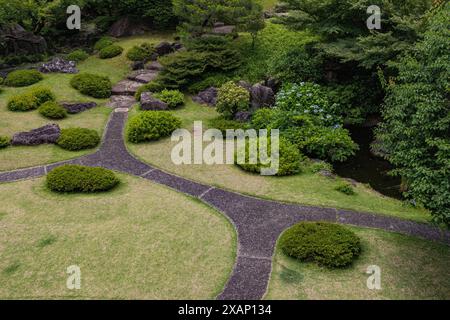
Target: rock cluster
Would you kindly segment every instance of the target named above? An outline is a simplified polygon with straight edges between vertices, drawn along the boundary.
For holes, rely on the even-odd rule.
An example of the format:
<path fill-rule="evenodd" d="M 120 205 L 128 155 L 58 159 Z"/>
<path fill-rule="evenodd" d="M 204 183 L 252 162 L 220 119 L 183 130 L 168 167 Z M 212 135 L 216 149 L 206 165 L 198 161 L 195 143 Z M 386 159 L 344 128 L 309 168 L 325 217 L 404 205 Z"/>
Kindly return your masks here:
<path fill-rule="evenodd" d="M 30 146 L 51 143 L 56 143 L 60 136 L 61 132 L 60 127 L 56 124 L 48 124 L 48 125 L 32 130 L 28 132 L 21 132 L 16 134 L 12 137 L 11 144 L 14 145 L 25 145 Z"/>
<path fill-rule="evenodd" d="M 62 104 L 61 102 L 62 107 L 66 109 L 68 113 L 73 114 L 75 114 L 88 110 L 97 106 L 97 103 L 93 102 L 83 102 L 75 103 L 63 102 Z"/>
<path fill-rule="evenodd" d="M 68 61 L 62 58 L 58 57 L 54 58 L 50 61 L 50 62 L 42 64 L 39 68 L 38 70 L 43 73 L 63 73 L 74 74 L 78 73 L 78 69 L 76 67 L 76 62 L 72 61 Z"/>
<path fill-rule="evenodd" d="M 168 104 L 160 100 L 153 97 L 151 92 L 145 92 L 141 94 L 141 109 L 144 110 L 153 110 L 151 111 L 167 110 L 169 109 Z"/>
<path fill-rule="evenodd" d="M 217 101 L 218 92 L 217 88 L 213 87 L 211 87 L 207 89 L 198 93 L 197 95 L 192 98 L 193 101 L 200 104 L 204 104 L 212 107 L 216 105 Z"/>

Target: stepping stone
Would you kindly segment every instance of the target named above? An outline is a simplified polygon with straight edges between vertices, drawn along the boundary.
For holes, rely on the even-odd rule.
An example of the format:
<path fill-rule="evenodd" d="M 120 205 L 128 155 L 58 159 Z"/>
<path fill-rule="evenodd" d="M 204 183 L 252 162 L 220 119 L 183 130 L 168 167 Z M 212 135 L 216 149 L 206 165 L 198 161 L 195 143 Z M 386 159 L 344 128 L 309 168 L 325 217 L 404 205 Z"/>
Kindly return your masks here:
<path fill-rule="evenodd" d="M 158 71 L 162 71 L 164 68 L 161 63 L 158 62 L 158 61 L 154 61 L 144 67 L 147 69 L 150 70 Z"/>
<path fill-rule="evenodd" d="M 130 80 L 123 80 L 118 83 L 112 88 L 112 95 L 129 96 L 134 96 L 138 89 L 140 87 L 144 84 L 142 83 Z"/>
<path fill-rule="evenodd" d="M 117 108 L 128 108 L 135 104 L 136 102 L 134 98 L 135 97 L 129 96 L 118 95 L 116 96 L 112 96 L 110 100 L 107 104 L 108 107 Z"/>
<path fill-rule="evenodd" d="M 129 112 L 129 109 L 127 108 L 117 108 L 113 111 L 116 113 L 125 113 Z"/>
<path fill-rule="evenodd" d="M 137 70 L 130 74 L 127 78 L 130 80 L 145 84 L 149 83 L 151 81 L 155 80 L 158 75 L 158 71 L 152 70 Z"/>

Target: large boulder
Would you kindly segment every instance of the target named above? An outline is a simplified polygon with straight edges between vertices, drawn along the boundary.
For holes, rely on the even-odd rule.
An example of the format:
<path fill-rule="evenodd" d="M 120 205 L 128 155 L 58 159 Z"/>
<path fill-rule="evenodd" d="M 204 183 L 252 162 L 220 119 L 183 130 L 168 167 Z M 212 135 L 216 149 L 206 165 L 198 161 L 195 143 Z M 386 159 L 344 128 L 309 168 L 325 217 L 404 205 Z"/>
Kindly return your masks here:
<path fill-rule="evenodd" d="M 47 44 L 44 38 L 27 31 L 24 28 L 17 24 L 9 26 L 4 26 L 0 28 L 0 56 L 16 55 L 20 55 L 43 54 L 47 51 Z"/>
<path fill-rule="evenodd" d="M 144 110 L 150 110 L 155 111 L 164 110 L 168 110 L 169 108 L 168 104 L 160 100 L 153 97 L 151 93 L 152 92 L 145 92 L 141 94 L 141 109 Z"/>
<path fill-rule="evenodd" d="M 63 73 L 74 74 L 78 73 L 78 69 L 76 67 L 76 62 L 74 61 L 68 61 L 62 58 L 58 57 L 54 58 L 53 58 L 50 62 L 42 64 L 39 68 L 38 70 L 43 73 Z"/>
<path fill-rule="evenodd" d="M 192 98 L 193 101 L 200 104 L 204 104 L 210 106 L 215 106 L 217 102 L 218 91 L 216 87 L 211 87 L 207 89 L 198 93 L 197 95 Z"/>
<path fill-rule="evenodd" d="M 93 102 L 83 102 L 75 103 L 63 102 L 61 103 L 62 107 L 66 109 L 68 113 L 72 114 L 76 114 L 93 108 L 97 106 L 97 103 Z"/>
<path fill-rule="evenodd" d="M 212 34 L 215 35 L 227 35 L 234 34 L 236 29 L 236 26 L 230 25 L 226 25 L 220 22 L 219 22 L 215 24 L 211 31 Z"/>
<path fill-rule="evenodd" d="M 166 55 L 171 53 L 175 51 L 174 47 L 168 42 L 160 42 L 155 48 L 156 53 L 160 56 Z"/>
<path fill-rule="evenodd" d="M 273 106 L 275 102 L 275 95 L 272 89 L 268 87 L 264 86 L 260 84 L 256 84 L 250 88 L 250 99 L 251 109 L 254 111 L 261 108 Z"/>
<path fill-rule="evenodd" d="M 243 122 L 247 122 L 251 120 L 252 114 L 251 112 L 247 111 L 238 111 L 234 116 L 234 120 L 236 121 Z"/>
<path fill-rule="evenodd" d="M 60 127 L 56 124 L 48 124 L 48 125 L 32 130 L 28 132 L 23 132 L 15 134 L 12 138 L 11 143 L 13 145 L 26 145 L 30 146 L 51 143 L 56 143 L 60 136 L 61 132 Z"/>
<path fill-rule="evenodd" d="M 141 20 L 139 20 L 130 16 L 125 16 L 116 21 L 111 27 L 108 32 L 110 36 L 117 37 L 124 37 L 128 36 L 141 35 L 145 33 L 145 32 L 149 30 L 148 26 Z"/>
<path fill-rule="evenodd" d="M 162 65 L 162 64 L 157 61 L 154 61 L 145 66 L 146 69 L 156 71 L 161 71 L 165 68 Z"/>

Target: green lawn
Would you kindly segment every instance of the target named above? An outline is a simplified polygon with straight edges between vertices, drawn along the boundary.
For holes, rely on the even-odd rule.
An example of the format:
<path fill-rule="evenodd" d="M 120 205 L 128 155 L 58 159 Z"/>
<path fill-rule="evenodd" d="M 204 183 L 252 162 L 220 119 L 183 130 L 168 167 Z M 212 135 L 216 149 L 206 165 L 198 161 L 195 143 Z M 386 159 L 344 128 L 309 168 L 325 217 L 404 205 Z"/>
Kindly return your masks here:
<path fill-rule="evenodd" d="M 225 218 L 200 202 L 143 179 L 120 175 L 123 185 L 109 193 L 89 195 L 57 195 L 46 190 L 44 178 L 0 185 L 0 299 L 22 298 L 141 299 L 211 299 L 221 292 L 231 272 L 235 258 L 236 242 L 234 230 Z M 66 267 L 77 264 L 81 269 L 81 290 L 70 291 L 66 287 Z"/>
<path fill-rule="evenodd" d="M 62 128 L 73 127 L 81 127 L 94 129 L 102 133 L 111 109 L 104 106 L 108 99 L 94 99 L 81 94 L 70 86 L 70 81 L 73 75 L 65 74 L 46 74 L 43 80 L 32 86 L 21 88 L 2 87 L 4 91 L 0 95 L 0 135 L 11 136 L 15 133 L 34 129 L 49 123 L 58 123 Z M 57 121 L 44 118 L 37 111 L 23 112 L 10 112 L 6 106 L 8 101 L 11 96 L 22 93 L 36 86 L 45 86 L 51 88 L 56 95 L 58 101 L 70 101 L 75 102 L 94 101 L 100 104 L 98 108 L 76 115 L 71 115 L 66 119 Z M 0 171 L 3 171 L 51 163 L 76 157 L 93 151 L 73 152 L 65 151 L 56 146 L 49 145 L 34 147 L 12 147 L 0 150 Z M 147 41 L 154 43 L 158 43 L 163 40 L 170 40 L 170 34 L 147 34 L 140 36 L 127 38 L 118 42 L 125 50 L 121 56 L 111 59 L 102 60 L 95 56 L 91 56 L 85 61 L 78 64 L 79 72 L 88 72 L 108 76 L 114 84 L 123 79 L 130 72 L 129 61 L 125 58 L 126 51 L 134 45 Z"/>
<path fill-rule="evenodd" d="M 333 270 L 319 267 L 311 263 L 301 263 L 284 255 L 278 247 L 275 255 L 273 269 L 266 299 L 294 300 L 301 299 L 330 299 L 334 300 L 351 299 L 450 299 L 450 250 L 447 246 L 397 234 L 377 230 L 352 228 L 362 239 L 363 253 L 349 269 Z M 381 269 L 381 290 L 369 290 L 366 285 L 368 277 L 366 270 L 369 265 L 378 265 Z"/>
<path fill-rule="evenodd" d="M 340 180 L 332 180 L 312 173 L 307 170 L 301 174 L 289 177 L 265 177 L 245 172 L 233 165 L 174 165 L 171 159 L 171 152 L 176 143 L 167 138 L 156 142 L 140 144 L 128 144 L 129 150 L 144 161 L 170 172 L 197 181 L 232 190 L 265 198 L 283 201 L 321 206 L 334 207 L 373 212 L 424 222 L 429 220 L 429 214 L 423 210 L 410 207 L 397 200 L 381 196 L 366 186 L 358 185 L 356 189 L 358 195 L 348 196 L 333 190 Z M 208 120 L 218 116 L 217 112 L 212 108 L 198 105 L 189 100 L 186 106 L 171 112 L 183 120 L 183 126 L 192 131 L 194 121 L 203 120 L 204 129 L 208 124 Z M 133 109 L 131 116 L 139 111 Z"/>

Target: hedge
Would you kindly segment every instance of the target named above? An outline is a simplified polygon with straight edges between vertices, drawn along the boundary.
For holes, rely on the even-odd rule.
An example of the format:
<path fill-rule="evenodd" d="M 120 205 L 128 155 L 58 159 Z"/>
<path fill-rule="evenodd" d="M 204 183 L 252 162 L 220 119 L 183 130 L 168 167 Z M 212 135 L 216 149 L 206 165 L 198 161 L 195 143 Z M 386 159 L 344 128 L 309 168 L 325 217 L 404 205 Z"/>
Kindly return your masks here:
<path fill-rule="evenodd" d="M 31 85 L 36 83 L 42 80 L 43 78 L 42 74 L 36 70 L 17 70 L 8 74 L 5 80 L 5 85 L 12 87 L 22 87 Z"/>
<path fill-rule="evenodd" d="M 67 117 L 67 111 L 61 106 L 55 102 L 51 101 L 48 101 L 39 107 L 38 112 L 43 116 L 50 119 L 62 119 Z"/>
<path fill-rule="evenodd" d="M 79 91 L 83 94 L 96 98 L 107 98 L 111 96 L 112 84 L 108 77 L 87 73 L 81 73 L 81 74 L 74 76 L 70 82 L 71 86 Z"/>
<path fill-rule="evenodd" d="M 162 111 L 145 111 L 132 118 L 129 122 L 127 130 L 127 134 L 129 142 L 137 143 L 147 141 L 152 141 L 160 139 L 160 138 L 169 136 L 172 132 L 181 126 L 181 120 L 169 113 Z"/>
<path fill-rule="evenodd" d="M 81 128 L 69 128 L 67 129 L 62 129 L 60 137 L 57 141 L 57 145 L 64 149 L 72 151 L 77 151 L 87 149 L 95 148 L 100 143 L 101 139 L 97 131 L 89 129 Z"/>
<path fill-rule="evenodd" d="M 280 248 L 286 255 L 304 262 L 314 262 L 322 266 L 333 268 L 341 268 L 349 265 L 361 254 L 361 248 L 360 239 L 350 230 L 339 225 L 323 222 L 302 222 L 292 227 L 283 233 L 279 241 Z"/>
<path fill-rule="evenodd" d="M 69 193 L 79 192 L 80 193 L 91 193 L 111 190 L 121 182 L 119 180 L 112 171 L 101 168 L 94 168 L 77 165 L 65 165 L 54 169 L 47 175 L 47 187 L 54 192 Z"/>

